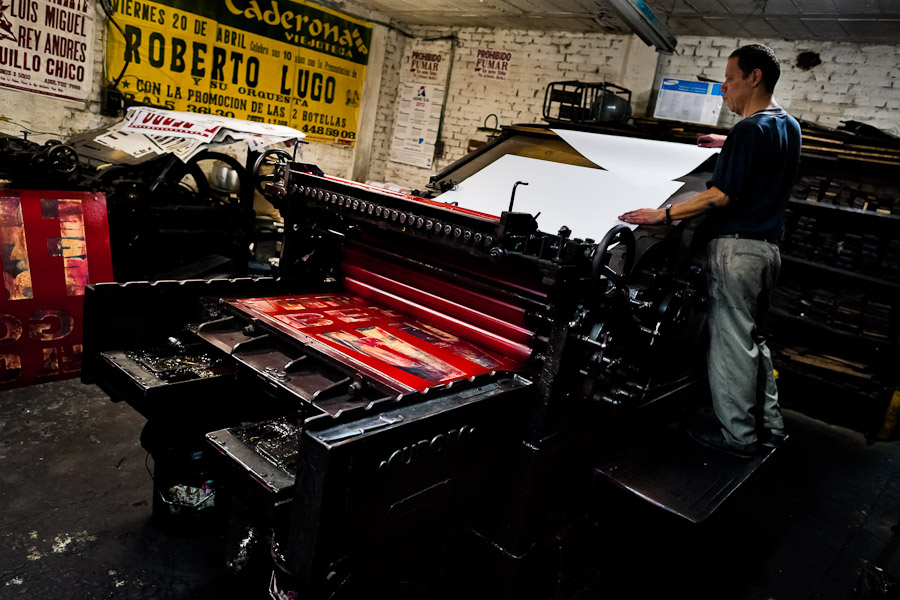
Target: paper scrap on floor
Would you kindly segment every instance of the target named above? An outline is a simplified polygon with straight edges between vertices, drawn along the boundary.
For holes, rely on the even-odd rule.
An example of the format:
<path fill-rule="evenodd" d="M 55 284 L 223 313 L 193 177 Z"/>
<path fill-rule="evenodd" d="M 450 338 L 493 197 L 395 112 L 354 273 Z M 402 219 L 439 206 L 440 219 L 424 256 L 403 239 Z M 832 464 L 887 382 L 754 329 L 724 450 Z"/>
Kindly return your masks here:
<path fill-rule="evenodd" d="M 460 183 L 457 189 L 443 194 L 438 198 L 445 202 L 457 202 L 459 206 L 499 216 L 503 211 L 508 210 L 513 186 L 518 181 L 528 182 L 528 186 L 518 185 L 515 197 L 514 211 L 538 214 L 537 223 L 541 231 L 554 234 L 564 225 L 572 229 L 572 237 L 600 239 L 614 226 L 623 224 L 617 216 L 635 208 L 658 206 L 678 190 L 684 183 L 676 181 L 662 181 L 651 187 L 642 188 L 608 171 L 512 155 L 506 155 Z"/>

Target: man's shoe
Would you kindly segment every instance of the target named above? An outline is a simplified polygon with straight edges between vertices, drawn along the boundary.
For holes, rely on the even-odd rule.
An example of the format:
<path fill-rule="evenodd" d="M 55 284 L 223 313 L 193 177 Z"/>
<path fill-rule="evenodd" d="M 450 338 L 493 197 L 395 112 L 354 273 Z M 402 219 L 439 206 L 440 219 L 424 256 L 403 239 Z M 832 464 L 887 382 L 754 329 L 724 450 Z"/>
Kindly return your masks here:
<path fill-rule="evenodd" d="M 687 434 L 701 445 L 744 459 L 750 459 L 757 455 L 757 447 L 756 442 L 747 446 L 737 446 L 730 443 L 725 439 L 720 431 L 710 431 L 699 429 L 689 429 Z"/>
<path fill-rule="evenodd" d="M 782 432 L 775 431 L 767 428 L 763 428 L 758 435 L 759 442 L 764 446 L 772 448 L 781 448 L 787 443 L 788 436 Z"/>

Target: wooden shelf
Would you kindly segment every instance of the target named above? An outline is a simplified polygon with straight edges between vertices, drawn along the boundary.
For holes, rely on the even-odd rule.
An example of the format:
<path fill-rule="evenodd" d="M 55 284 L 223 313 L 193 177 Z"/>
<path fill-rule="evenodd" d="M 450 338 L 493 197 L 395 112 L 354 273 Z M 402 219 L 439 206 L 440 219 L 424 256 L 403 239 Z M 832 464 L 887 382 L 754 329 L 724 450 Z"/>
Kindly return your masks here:
<path fill-rule="evenodd" d="M 777 354 L 773 349 L 773 365 L 780 373 L 788 373 L 792 376 L 800 377 L 814 382 L 850 392 L 870 399 L 877 400 L 877 396 L 883 391 L 884 386 L 878 382 L 860 379 L 852 380 L 851 376 L 844 376 L 838 379 L 833 372 L 828 372 L 830 376 L 814 373 L 808 365 L 793 363 L 789 358 Z"/>
<path fill-rule="evenodd" d="M 859 209 L 841 206 L 820 202 L 811 202 L 793 197 L 789 199 L 789 205 L 800 205 L 806 207 L 813 207 L 828 210 L 861 215 L 869 217 L 875 217 L 889 220 L 900 221 L 900 215 L 896 214 L 886 214 L 873 211 Z"/>
<path fill-rule="evenodd" d="M 822 127 L 811 123 L 800 122 L 802 137 L 801 157 L 822 159 L 833 162 L 844 161 L 842 166 L 869 165 L 879 168 L 900 166 L 900 148 L 896 143 L 889 140 L 876 140 L 844 131 Z M 699 135 L 711 133 L 728 134 L 727 128 L 648 118 L 633 117 L 633 124 L 647 133 L 654 133 L 658 136 L 694 144 Z"/>
<path fill-rule="evenodd" d="M 769 310 L 770 314 L 784 320 L 805 325 L 809 327 L 817 329 L 844 339 L 877 347 L 884 346 L 890 347 L 894 345 L 890 339 L 886 340 L 878 340 L 861 335 L 841 330 L 819 322 L 799 316 L 793 315 L 780 309 L 774 307 Z"/>
<path fill-rule="evenodd" d="M 782 260 L 786 262 L 794 263 L 819 269 L 825 271 L 839 274 L 859 280 L 883 286 L 890 289 L 900 290 L 900 283 L 892 282 L 881 278 L 860 273 L 824 264 L 819 262 L 792 256 L 789 254 L 782 254 Z"/>

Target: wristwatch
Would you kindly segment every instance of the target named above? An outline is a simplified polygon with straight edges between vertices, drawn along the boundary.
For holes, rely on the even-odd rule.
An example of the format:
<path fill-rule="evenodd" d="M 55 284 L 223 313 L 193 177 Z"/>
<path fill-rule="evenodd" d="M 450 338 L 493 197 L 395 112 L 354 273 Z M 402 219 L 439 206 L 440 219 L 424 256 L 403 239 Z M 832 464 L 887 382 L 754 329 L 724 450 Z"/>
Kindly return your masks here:
<path fill-rule="evenodd" d="M 672 224 L 671 210 L 673 206 L 673 204 L 668 204 L 664 206 L 665 210 L 665 223 L 667 224 Z"/>

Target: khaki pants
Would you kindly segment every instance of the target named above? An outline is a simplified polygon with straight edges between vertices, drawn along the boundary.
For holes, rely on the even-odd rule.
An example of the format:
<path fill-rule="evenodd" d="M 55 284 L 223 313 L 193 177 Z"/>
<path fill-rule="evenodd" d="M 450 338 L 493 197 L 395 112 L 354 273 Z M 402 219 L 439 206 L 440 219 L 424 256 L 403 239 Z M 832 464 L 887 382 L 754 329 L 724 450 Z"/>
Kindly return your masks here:
<path fill-rule="evenodd" d="M 761 418 L 761 426 L 781 432 L 784 426 L 780 408 L 770 352 L 760 331 L 768 311 L 770 296 L 781 268 L 780 254 L 777 245 L 762 240 L 717 238 L 710 241 L 707 249 L 706 270 L 709 301 L 709 329 L 708 374 L 714 410 L 721 424 L 724 437 L 732 445 L 744 448 L 757 441 L 757 413 Z"/>

